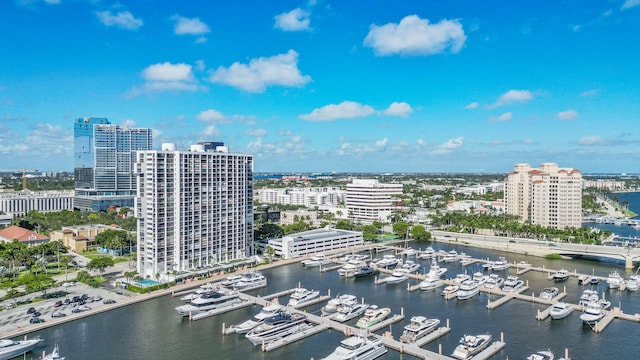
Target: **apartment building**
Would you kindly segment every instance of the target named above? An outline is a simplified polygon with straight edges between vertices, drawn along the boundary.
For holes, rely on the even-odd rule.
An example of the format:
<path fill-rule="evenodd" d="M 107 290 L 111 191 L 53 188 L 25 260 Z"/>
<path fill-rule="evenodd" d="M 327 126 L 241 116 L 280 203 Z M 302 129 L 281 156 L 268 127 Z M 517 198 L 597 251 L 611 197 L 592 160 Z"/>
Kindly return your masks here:
<path fill-rule="evenodd" d="M 338 205 L 344 198 L 344 191 L 336 187 L 306 187 L 302 188 L 263 189 L 256 190 L 256 197 L 261 204 L 297 205 L 309 207 L 327 205 Z"/>
<path fill-rule="evenodd" d="M 375 221 L 381 221 L 386 222 L 391 215 L 402 207 L 403 202 L 402 198 L 403 192 L 403 184 L 395 184 L 381 183 L 374 179 L 353 179 L 352 184 L 347 184 L 346 199 L 346 206 L 349 219 L 356 223 L 365 224 L 371 224 Z"/>
<path fill-rule="evenodd" d="M 29 211 L 48 212 L 52 212 L 66 210 L 73 210 L 74 204 L 74 190 L 40 191 L 22 190 L 13 192 L 0 192 L 0 213 L 3 212 L 14 217 L 25 216 Z"/>
<path fill-rule="evenodd" d="M 189 271 L 247 257 L 253 244 L 253 156 L 229 153 L 225 146 L 208 147 L 204 144 L 191 145 L 189 150 L 176 150 L 175 144 L 162 144 L 162 150 L 138 151 L 134 172 L 139 176 L 135 206 L 137 221 L 138 247 L 137 269 L 142 276 L 161 277 L 169 273 Z"/>
<path fill-rule="evenodd" d="M 562 229 L 570 227 L 579 228 L 582 223 L 582 174 L 579 170 L 570 168 L 560 168 L 556 163 L 542 163 L 539 168 L 532 168 L 527 164 L 516 164 L 513 171 L 505 177 L 505 197 L 506 213 L 514 215 L 518 215 L 521 219 L 538 225 Z"/>

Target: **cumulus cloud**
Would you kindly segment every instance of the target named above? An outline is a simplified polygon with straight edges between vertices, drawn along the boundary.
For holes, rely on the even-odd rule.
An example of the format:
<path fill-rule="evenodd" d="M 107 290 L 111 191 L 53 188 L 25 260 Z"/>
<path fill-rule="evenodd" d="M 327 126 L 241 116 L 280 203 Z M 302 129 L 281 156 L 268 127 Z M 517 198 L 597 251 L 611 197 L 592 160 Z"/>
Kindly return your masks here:
<path fill-rule="evenodd" d="M 596 89 L 593 89 L 585 91 L 581 93 L 579 94 L 584 97 L 597 95 L 598 94 L 598 90 Z"/>
<path fill-rule="evenodd" d="M 344 101 L 339 104 L 332 104 L 324 106 L 323 107 L 314 109 L 311 113 L 300 115 L 299 118 L 303 120 L 314 121 L 333 121 L 339 119 L 348 119 L 365 117 L 375 113 L 374 108 L 370 106 L 351 101 Z"/>
<path fill-rule="evenodd" d="M 640 0 L 626 0 L 621 7 L 622 10 L 624 10 L 635 7 L 639 5 L 640 5 Z"/>
<path fill-rule="evenodd" d="M 223 114 L 216 110 L 212 109 L 208 109 L 197 114 L 196 117 L 198 120 L 211 123 L 221 123 L 225 122 L 225 117 Z"/>
<path fill-rule="evenodd" d="M 478 107 L 479 105 L 479 103 L 477 102 L 473 102 L 471 103 L 470 103 L 463 108 L 468 109 L 474 109 Z"/>
<path fill-rule="evenodd" d="M 574 111 L 576 110 L 571 110 L 561 111 L 556 114 L 556 118 L 563 121 L 570 121 L 576 119 L 578 116 L 578 112 Z"/>
<path fill-rule="evenodd" d="M 458 149 L 462 147 L 464 142 L 464 138 L 462 137 L 456 137 L 458 138 L 454 138 L 450 139 L 446 142 L 440 145 L 435 149 L 431 151 L 432 156 L 433 155 L 442 155 L 451 153 L 453 151 Z"/>
<path fill-rule="evenodd" d="M 252 137 L 260 138 L 265 137 L 267 133 L 266 130 L 262 129 L 248 129 L 244 132 L 248 135 Z"/>
<path fill-rule="evenodd" d="M 192 66 L 184 63 L 173 64 L 169 62 L 164 62 L 150 65 L 142 71 L 141 75 L 146 82 L 141 86 L 135 87 L 129 92 L 128 96 L 135 96 L 144 93 L 171 91 L 188 91 L 192 92 L 205 89 L 199 85 L 193 75 Z"/>
<path fill-rule="evenodd" d="M 218 128 L 215 125 L 211 124 L 207 126 L 206 126 L 204 130 L 202 132 L 203 135 L 210 137 L 216 137 L 220 135 Z"/>
<path fill-rule="evenodd" d="M 528 90 L 514 90 L 512 89 L 501 95 L 499 97 L 495 103 L 489 106 L 489 108 L 493 108 L 501 106 L 508 105 L 519 102 L 525 102 L 534 98 L 534 94 Z"/>
<path fill-rule="evenodd" d="M 577 143 L 580 145 L 586 146 L 601 145 L 605 143 L 604 139 L 601 136 L 597 135 L 591 135 L 587 136 L 584 136 L 579 139 L 578 139 Z"/>
<path fill-rule="evenodd" d="M 411 113 L 413 112 L 411 105 L 405 102 L 393 102 L 388 108 L 382 111 L 383 114 L 389 116 L 393 116 L 406 117 Z"/>
<path fill-rule="evenodd" d="M 226 68 L 221 66 L 210 74 L 209 80 L 214 83 L 219 83 L 232 86 L 250 92 L 263 92 L 267 86 L 273 86 L 275 85 L 293 87 L 300 87 L 311 81 L 311 77 L 307 75 L 302 75 L 297 65 L 298 61 L 298 54 L 295 50 L 290 50 L 285 54 L 281 54 L 270 57 L 262 57 L 250 60 L 249 64 L 233 63 L 230 67 Z"/>
<path fill-rule="evenodd" d="M 502 114 L 497 117 L 493 117 L 489 118 L 488 122 L 490 123 L 503 122 L 507 122 L 511 120 L 512 120 L 513 114 L 512 112 L 507 112 Z"/>
<path fill-rule="evenodd" d="M 178 15 L 175 15 L 170 18 L 175 21 L 174 28 L 174 33 L 178 35 L 202 35 L 210 32 L 208 25 L 203 22 L 198 18 L 189 18 Z"/>
<path fill-rule="evenodd" d="M 428 19 L 422 19 L 416 15 L 408 15 L 398 23 L 390 23 L 380 26 L 372 24 L 369 32 L 364 40 L 364 45 L 372 47 L 377 55 L 384 56 L 399 54 L 404 55 L 432 55 L 449 51 L 453 53 L 459 52 L 467 39 L 461 24 L 458 20 L 443 20 L 432 25 Z"/>
<path fill-rule="evenodd" d="M 310 30 L 310 13 L 300 8 L 295 9 L 278 15 L 274 17 L 275 21 L 274 27 L 278 28 L 284 31 L 303 31 Z"/>
<path fill-rule="evenodd" d="M 112 14 L 111 11 L 101 11 L 95 13 L 99 20 L 106 26 L 113 26 L 128 30 L 136 30 L 142 26 L 143 26 L 143 22 L 140 18 L 136 18 L 128 11 L 123 11 L 116 14 Z"/>

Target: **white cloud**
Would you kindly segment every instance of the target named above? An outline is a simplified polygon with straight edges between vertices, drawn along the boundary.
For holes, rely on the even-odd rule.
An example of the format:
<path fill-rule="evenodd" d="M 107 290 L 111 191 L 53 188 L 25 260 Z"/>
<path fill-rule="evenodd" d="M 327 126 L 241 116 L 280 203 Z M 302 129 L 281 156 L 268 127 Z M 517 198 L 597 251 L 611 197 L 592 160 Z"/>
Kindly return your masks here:
<path fill-rule="evenodd" d="M 534 98 L 534 94 L 528 90 L 514 90 L 512 89 L 501 95 L 495 103 L 489 106 L 489 108 L 493 108 L 501 106 L 507 105 L 518 102 L 525 102 Z"/>
<path fill-rule="evenodd" d="M 244 132 L 248 135 L 252 137 L 260 138 L 265 137 L 267 133 L 266 130 L 262 129 L 248 129 Z"/>
<path fill-rule="evenodd" d="M 499 122 L 507 122 L 511 120 L 512 120 L 513 114 L 512 112 L 507 112 L 502 114 L 497 117 L 493 117 L 489 118 L 488 122 L 492 123 Z"/>
<path fill-rule="evenodd" d="M 462 137 L 456 137 L 458 138 L 454 138 L 450 139 L 446 142 L 438 146 L 437 148 L 430 152 L 433 155 L 442 155 L 447 154 L 462 147 L 464 142 L 464 138 Z"/>
<path fill-rule="evenodd" d="M 216 110 L 212 109 L 208 109 L 197 114 L 196 117 L 198 120 L 211 123 L 215 123 L 219 124 L 225 122 L 225 117 L 223 114 Z"/>
<path fill-rule="evenodd" d="M 220 135 L 219 131 L 215 125 L 211 124 L 211 125 L 206 126 L 202 133 L 204 135 L 210 137 L 216 137 Z"/>
<path fill-rule="evenodd" d="M 385 138 L 381 140 L 377 140 L 375 143 L 375 146 L 378 148 L 384 148 L 387 144 L 389 139 Z"/>
<path fill-rule="evenodd" d="M 461 24 L 458 20 L 443 20 L 434 24 L 430 24 L 428 19 L 422 19 L 416 15 L 409 15 L 402 19 L 399 24 L 391 23 L 380 26 L 372 24 L 369 32 L 364 40 L 364 45 L 372 47 L 377 55 L 385 56 L 397 54 L 406 55 L 431 55 L 441 53 L 448 50 L 453 53 L 459 52 L 467 38 Z"/>
<path fill-rule="evenodd" d="M 208 26 L 198 18 L 187 18 L 179 15 L 175 15 L 170 18 L 175 21 L 174 29 L 174 33 L 180 35 L 200 35 L 205 34 L 211 32 Z"/>
<path fill-rule="evenodd" d="M 605 143 L 604 139 L 601 136 L 597 135 L 591 135 L 589 136 L 584 136 L 579 139 L 578 139 L 577 143 L 580 145 L 589 146 L 596 145 L 600 145 Z"/>
<path fill-rule="evenodd" d="M 556 118 L 563 121 L 570 121 L 576 119 L 578 116 L 578 112 L 574 111 L 576 110 L 571 110 L 561 111 L 556 114 Z"/>
<path fill-rule="evenodd" d="M 479 105 L 479 103 L 477 102 L 473 102 L 471 103 L 470 103 L 463 108 L 468 109 L 474 109 L 478 107 Z"/>
<path fill-rule="evenodd" d="M 132 30 L 136 30 L 143 25 L 143 21 L 139 18 L 135 18 L 129 11 L 123 11 L 113 15 L 110 11 L 102 11 L 95 13 L 98 18 L 104 25 L 109 26 L 115 26 L 123 29 Z"/>
<path fill-rule="evenodd" d="M 300 115 L 299 118 L 303 120 L 314 121 L 333 121 L 339 119 L 348 119 L 364 117 L 375 113 L 374 108 L 370 106 L 351 101 L 344 101 L 339 104 L 332 104 L 324 106 L 323 107 L 314 109 L 311 113 Z"/>
<path fill-rule="evenodd" d="M 145 82 L 142 86 L 135 87 L 126 94 L 130 97 L 139 95 L 143 93 L 161 92 L 168 91 L 186 91 L 193 92 L 206 89 L 199 85 L 195 79 L 192 72 L 192 66 L 184 63 L 173 64 L 169 62 L 165 62 L 151 65 L 144 69 L 141 74 Z"/>
<path fill-rule="evenodd" d="M 249 64 L 233 63 L 228 69 L 221 66 L 211 74 L 209 80 L 214 83 L 220 83 L 232 86 L 250 92 L 263 92 L 267 86 L 277 85 L 284 86 L 293 86 L 300 87 L 311 81 L 311 77 L 307 75 L 302 75 L 297 66 L 298 58 L 298 53 L 293 50 L 289 50 L 286 54 L 282 54 L 269 57 L 262 57 L 250 60 Z"/>
<path fill-rule="evenodd" d="M 388 108 L 382 111 L 383 114 L 389 116 L 393 116 L 406 117 L 413 112 L 413 110 L 409 103 L 403 102 L 393 102 Z"/>
<path fill-rule="evenodd" d="M 310 30 L 310 23 L 309 12 L 299 8 L 278 15 L 274 17 L 275 21 L 274 27 L 278 28 L 284 31 L 301 31 Z"/>
<path fill-rule="evenodd" d="M 584 97 L 597 95 L 600 92 L 596 89 L 593 89 L 585 91 L 581 93 L 579 95 Z"/>
<path fill-rule="evenodd" d="M 635 7 L 639 5 L 640 5 L 640 0 L 626 0 L 622 6 L 621 5 L 621 9 L 625 10 L 631 8 Z"/>

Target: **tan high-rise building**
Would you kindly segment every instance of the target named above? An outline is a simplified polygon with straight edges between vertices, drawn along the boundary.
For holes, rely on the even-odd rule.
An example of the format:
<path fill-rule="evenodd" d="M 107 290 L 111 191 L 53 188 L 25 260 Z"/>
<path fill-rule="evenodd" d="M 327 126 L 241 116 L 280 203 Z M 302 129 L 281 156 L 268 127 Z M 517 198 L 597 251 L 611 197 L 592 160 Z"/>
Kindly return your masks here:
<path fill-rule="evenodd" d="M 516 164 L 513 171 L 505 177 L 505 205 L 507 214 L 517 215 L 524 221 L 543 226 L 561 229 L 570 227 L 579 228 L 582 223 L 582 174 L 580 170 L 569 168 L 560 168 L 554 163 L 542 163 L 539 168 L 531 168 L 529 164 Z"/>

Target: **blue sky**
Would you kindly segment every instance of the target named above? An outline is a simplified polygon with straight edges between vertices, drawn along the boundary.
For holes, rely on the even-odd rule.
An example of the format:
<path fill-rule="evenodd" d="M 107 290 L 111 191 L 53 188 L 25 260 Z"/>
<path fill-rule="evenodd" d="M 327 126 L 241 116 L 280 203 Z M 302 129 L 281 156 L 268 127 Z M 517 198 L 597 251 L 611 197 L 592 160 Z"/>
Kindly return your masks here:
<path fill-rule="evenodd" d="M 460 172 L 509 172 L 515 163 L 553 162 L 587 172 L 640 172 L 640 0 L 582 1 L 321 1 L 200 1 L 4 0 L 0 4 L 0 169 L 72 170 L 73 166 L 73 119 L 86 116 L 107 117 L 112 123 L 154 129 L 154 148 L 171 141 L 182 147 L 203 140 L 223 140 L 233 152 L 254 154 L 256 171 Z"/>

